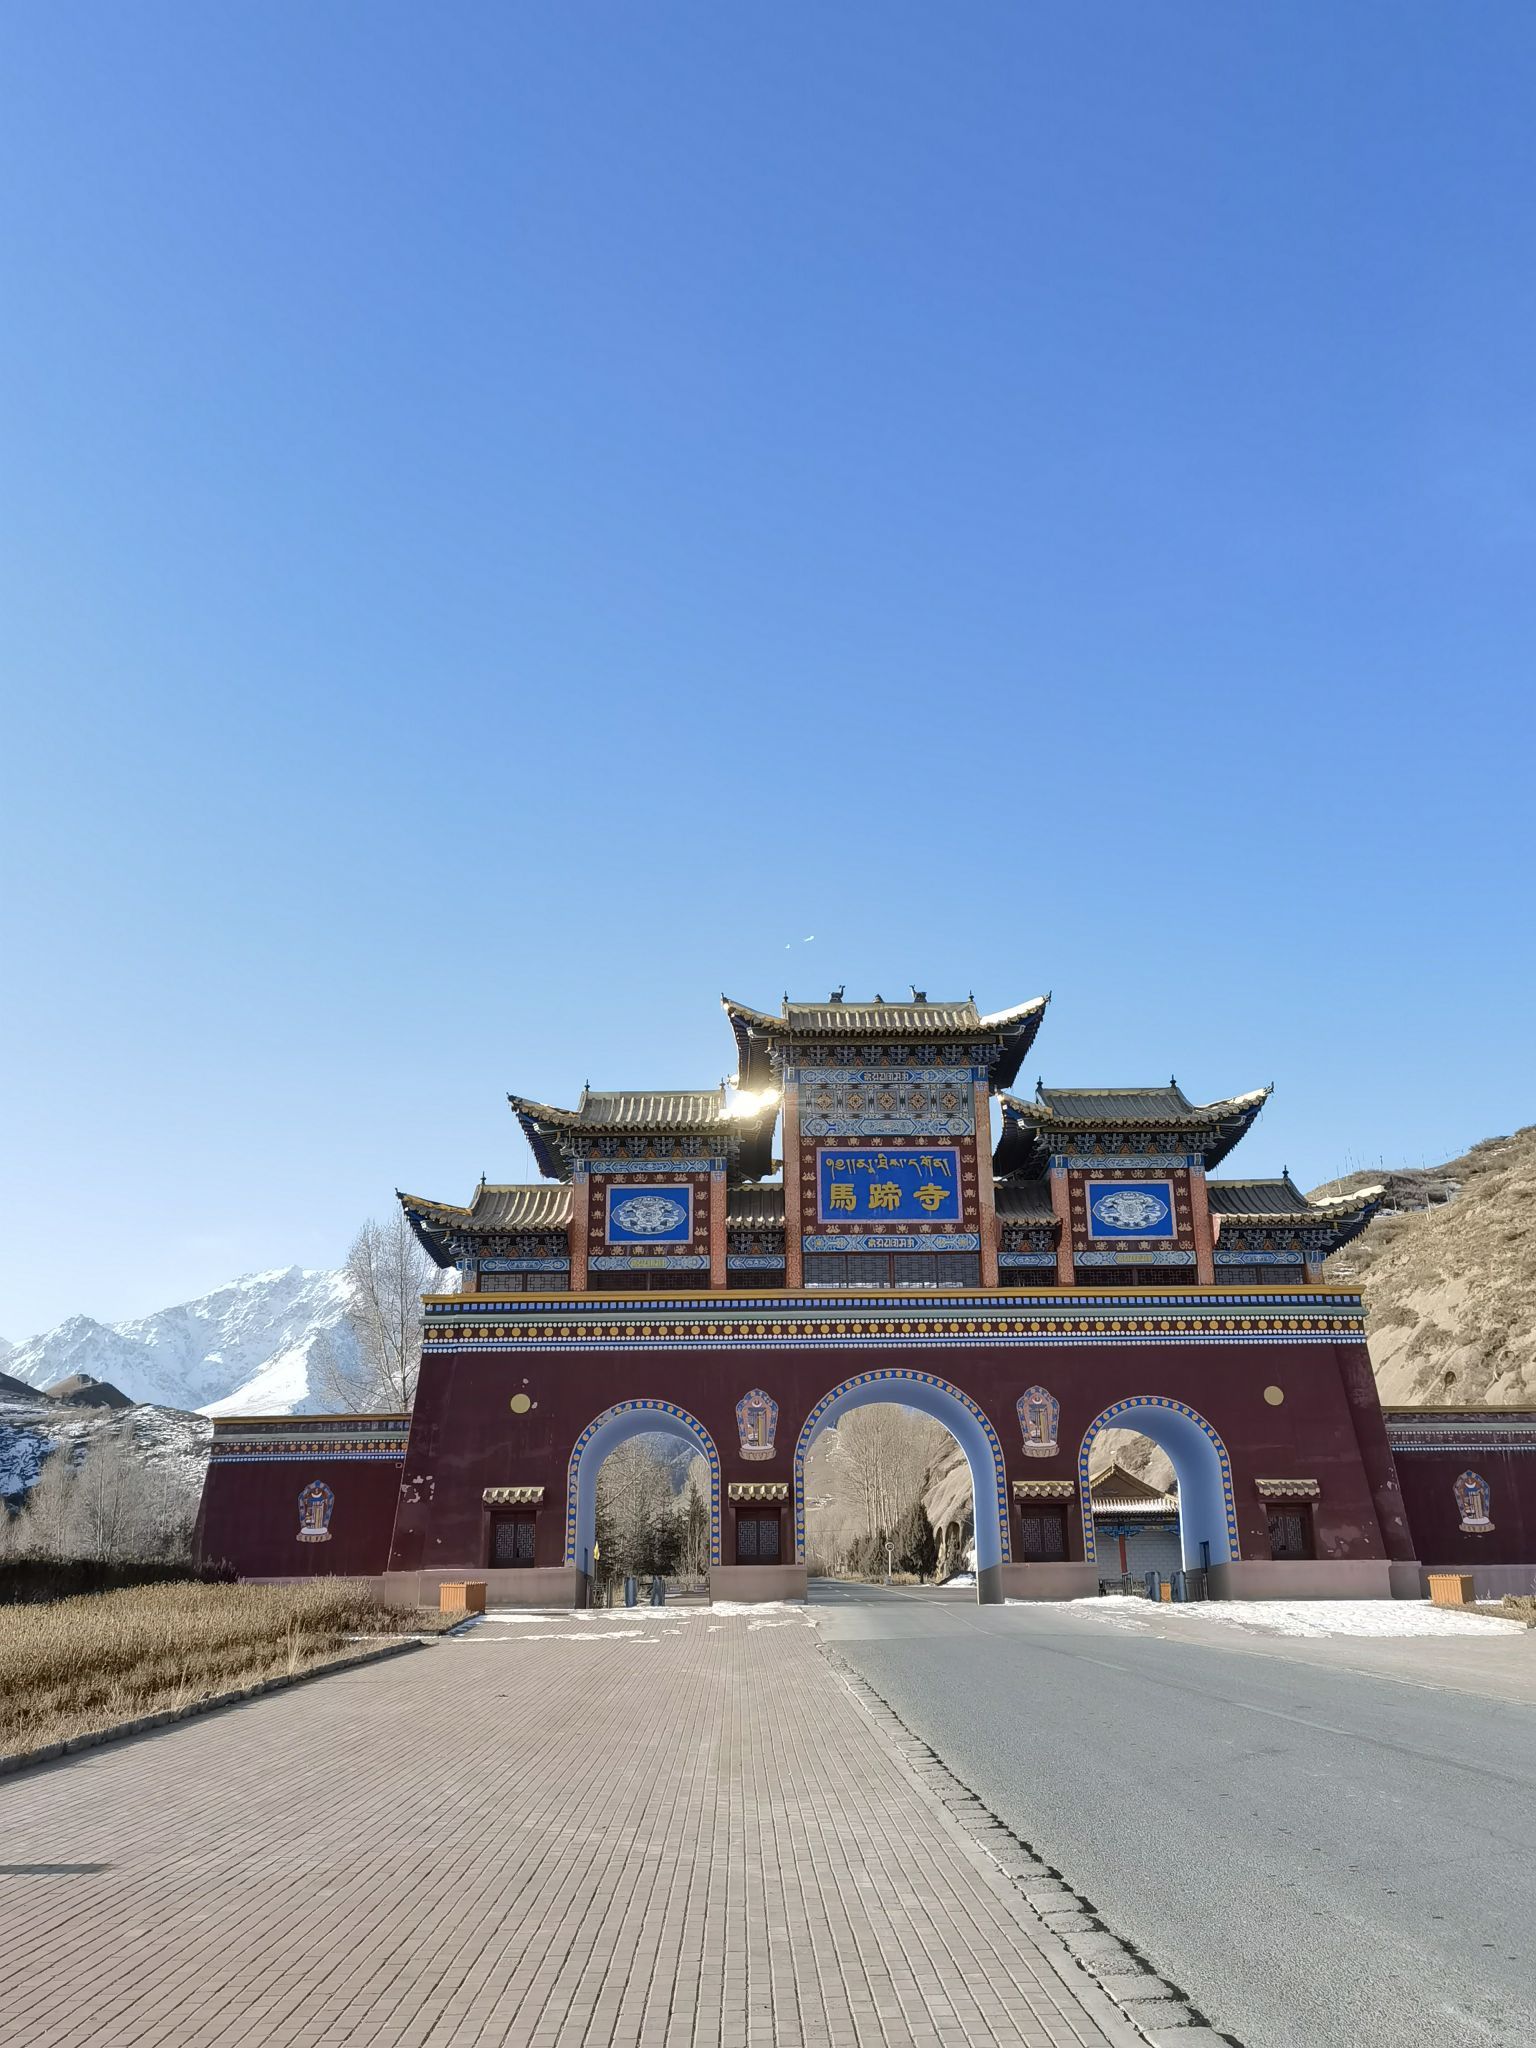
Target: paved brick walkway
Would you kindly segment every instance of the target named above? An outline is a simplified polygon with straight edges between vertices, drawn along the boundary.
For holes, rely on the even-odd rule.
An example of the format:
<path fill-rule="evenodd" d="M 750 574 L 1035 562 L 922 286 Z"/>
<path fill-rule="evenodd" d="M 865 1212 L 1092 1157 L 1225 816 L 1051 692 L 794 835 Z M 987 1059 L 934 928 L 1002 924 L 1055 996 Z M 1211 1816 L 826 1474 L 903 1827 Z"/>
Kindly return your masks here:
<path fill-rule="evenodd" d="M 267 2044 L 673 2048 L 922 2043 L 1125 2044 L 1136 2038 L 1121 2016 L 1033 1925 L 1004 1880 L 904 1765 L 825 1659 L 803 1614 L 725 1615 L 682 1610 L 658 1616 L 491 1620 L 464 1637 L 0 1782 L 0 2040 L 36 2048 L 267 2048 Z"/>

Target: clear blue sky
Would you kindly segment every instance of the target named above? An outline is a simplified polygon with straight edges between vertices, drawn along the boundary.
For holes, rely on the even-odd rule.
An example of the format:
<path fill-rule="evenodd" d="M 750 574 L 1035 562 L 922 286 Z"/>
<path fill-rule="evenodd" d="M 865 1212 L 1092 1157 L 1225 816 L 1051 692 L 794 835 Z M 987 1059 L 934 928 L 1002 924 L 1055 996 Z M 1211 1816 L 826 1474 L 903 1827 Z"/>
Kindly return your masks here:
<path fill-rule="evenodd" d="M 503 1093 L 572 1100 L 582 1084 L 710 1084 L 732 1064 L 718 996 L 973 990 L 985 1008 L 1056 991 L 1027 1080 L 1278 1090 L 1232 1168 L 1320 1178 L 1353 1163 L 1439 1158 L 1532 1117 L 1532 660 L 1536 631 L 1536 14 L 1527 5 L 923 5 L 62 5 L 14 0 L 0 23 L 0 427 L 5 1153 L 0 1330 L 16 1340 L 69 1314 L 136 1315 L 262 1266 L 331 1263 L 396 1186 L 462 1201 L 477 1178 L 536 1178 Z"/>

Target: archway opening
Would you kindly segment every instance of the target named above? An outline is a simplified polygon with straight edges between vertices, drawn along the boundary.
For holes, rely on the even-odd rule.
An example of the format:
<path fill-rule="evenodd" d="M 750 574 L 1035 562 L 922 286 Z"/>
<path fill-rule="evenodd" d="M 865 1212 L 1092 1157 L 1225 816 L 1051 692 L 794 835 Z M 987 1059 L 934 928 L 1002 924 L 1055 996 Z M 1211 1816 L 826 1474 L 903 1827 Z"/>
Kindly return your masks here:
<path fill-rule="evenodd" d="M 695 1582 L 720 1562 L 720 1460 L 714 1441 L 699 1420 L 673 1403 L 639 1398 L 617 1404 L 592 1421 L 578 1438 L 569 1462 L 567 1491 L 566 1560 L 595 1583 L 633 1569 L 636 1576 L 662 1575 Z M 602 1537 L 599 1532 L 599 1493 L 604 1474 Z M 629 1453 L 612 1466 L 614 1453 Z"/>
<path fill-rule="evenodd" d="M 867 1441 L 858 1447 L 859 1463 L 849 1488 L 867 1542 L 870 1523 L 896 1503 L 901 1465 L 895 1447 L 904 1445 L 908 1483 L 916 1452 L 933 1452 L 950 1482 L 948 1500 L 935 1499 L 944 1529 L 963 1527 L 966 1518 L 955 1497 L 954 1465 L 957 1455 L 968 1476 L 973 1536 L 968 1550 L 955 1546 L 974 1571 L 978 1601 L 1002 1600 L 1001 1566 L 1011 1559 L 1001 1446 L 991 1424 L 976 1403 L 948 1382 L 913 1369 L 892 1368 L 859 1374 L 834 1389 L 813 1407 L 797 1442 L 793 1466 L 796 1560 L 809 1564 L 807 1508 L 808 1476 L 814 1447 L 822 1434 L 863 1411 L 896 1408 L 912 1420 L 891 1425 L 886 1433 L 893 1451 L 883 1462 Z M 937 1432 L 918 1433 L 923 1419 L 952 1438 L 956 1451 L 946 1454 Z M 853 1433 L 879 1444 L 879 1427 L 866 1427 Z M 815 1468 L 818 1487 L 829 1462 L 825 1455 Z"/>
<path fill-rule="evenodd" d="M 1188 1405 L 1154 1395 L 1119 1401 L 1090 1423 L 1080 1450 L 1078 1480 L 1085 1558 L 1097 1564 L 1101 1581 L 1138 1577 L 1147 1570 L 1193 1569 L 1224 1564 L 1237 1558 L 1236 1526 L 1229 1457 L 1217 1432 Z"/>
<path fill-rule="evenodd" d="M 968 1535 L 974 1521 L 970 1472 L 956 1439 L 941 1423 L 915 1409 L 887 1400 L 849 1410 L 817 1433 L 807 1454 L 805 1470 L 805 1565 L 811 1578 L 931 1584 L 967 1575 L 974 1584 L 974 1546 L 955 1541 L 955 1522 L 962 1521 Z"/>
<path fill-rule="evenodd" d="M 1089 1482 L 1096 1540 L 1099 1587 L 1112 1592 L 1142 1592 L 1150 1572 L 1164 1579 L 1183 1566 L 1179 1519 L 1179 1486 L 1176 1471 L 1166 1452 L 1140 1430 L 1105 1427 L 1096 1434 L 1090 1451 Z"/>

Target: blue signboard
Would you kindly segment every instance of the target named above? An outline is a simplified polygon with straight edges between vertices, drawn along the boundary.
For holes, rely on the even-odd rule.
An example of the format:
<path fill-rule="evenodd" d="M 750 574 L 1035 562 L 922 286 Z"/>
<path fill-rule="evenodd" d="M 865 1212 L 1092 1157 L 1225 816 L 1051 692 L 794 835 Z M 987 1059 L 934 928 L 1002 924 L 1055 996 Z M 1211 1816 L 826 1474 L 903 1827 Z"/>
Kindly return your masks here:
<path fill-rule="evenodd" d="M 826 1147 L 818 1151 L 818 1217 L 821 1222 L 905 1223 L 932 1222 L 955 1224 L 961 1217 L 959 1154 L 957 1146 L 908 1148 Z"/>
<path fill-rule="evenodd" d="M 1129 1239 L 1172 1239 L 1176 1237 L 1172 1183 L 1165 1180 L 1131 1181 L 1088 1180 L 1086 1189 L 1089 1237 L 1100 1240 Z"/>
<path fill-rule="evenodd" d="M 607 1187 L 606 1240 L 611 1245 L 646 1244 L 688 1244 L 692 1235 L 692 1189 L 687 1183 L 662 1185 L 639 1183 Z"/>

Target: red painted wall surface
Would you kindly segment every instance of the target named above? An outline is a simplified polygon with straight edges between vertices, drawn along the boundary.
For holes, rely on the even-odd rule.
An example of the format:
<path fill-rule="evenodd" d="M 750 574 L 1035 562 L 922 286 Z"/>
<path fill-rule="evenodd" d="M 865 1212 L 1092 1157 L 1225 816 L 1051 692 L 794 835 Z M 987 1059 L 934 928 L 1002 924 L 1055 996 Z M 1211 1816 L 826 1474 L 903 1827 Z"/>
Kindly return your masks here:
<path fill-rule="evenodd" d="M 323 1459 L 311 1462 L 213 1461 L 208 1468 L 199 1520 L 199 1555 L 205 1562 L 230 1562 L 243 1577 L 376 1576 L 386 1570 L 390 1538 L 400 1492 L 401 1465 L 387 1460 Z M 300 1491 L 317 1478 L 335 1495 L 328 1542 L 298 1542 Z"/>
<path fill-rule="evenodd" d="M 1530 1564 L 1536 1578 L 1536 1457 L 1528 1452 L 1483 1448 L 1400 1452 L 1396 1461 L 1403 1497 L 1421 1561 L 1431 1569 L 1444 1566 L 1464 1570 L 1479 1566 Z M 1490 1485 L 1492 1532 L 1478 1534 L 1462 1530 L 1452 1485 L 1461 1473 L 1469 1469 L 1477 1473 Z"/>
<path fill-rule="evenodd" d="M 1317 1480 L 1316 1538 L 1320 1557 L 1376 1559 L 1389 1555 L 1345 1384 L 1346 1367 L 1364 1354 L 1361 1345 L 1033 1346 L 881 1350 L 694 1352 L 671 1349 L 550 1354 L 463 1349 L 424 1360 L 391 1555 L 392 1570 L 464 1569 L 484 1564 L 487 1524 L 480 1493 L 490 1486 L 543 1485 L 546 1494 L 538 1518 L 538 1564 L 557 1565 L 563 1561 L 568 1460 L 574 1440 L 587 1424 L 618 1400 L 645 1396 L 679 1404 L 706 1426 L 721 1456 L 722 1481 L 790 1479 L 799 1429 L 817 1401 L 856 1373 L 892 1366 L 930 1372 L 969 1393 L 989 1417 L 1003 1446 L 1007 1479 L 1075 1478 L 1078 1448 L 1087 1426 L 1112 1402 L 1154 1393 L 1189 1404 L 1220 1433 L 1231 1459 L 1242 1555 L 1268 1557 L 1267 1511 L 1254 1486 L 1258 1477 Z M 1044 1384 L 1062 1404 L 1055 1458 L 1023 1458 L 1015 1400 L 1030 1385 Z M 752 1387 L 763 1387 L 780 1405 L 775 1457 L 750 1463 L 740 1457 L 734 1403 Z M 524 1393 L 532 1404 L 525 1414 L 512 1414 L 509 1401 Z M 723 1532 L 726 1559 L 735 1553 L 728 1509 Z M 1263 1395 L 1273 1385 L 1286 1397 L 1274 1406 Z"/>

